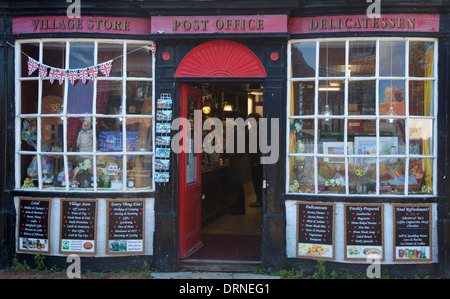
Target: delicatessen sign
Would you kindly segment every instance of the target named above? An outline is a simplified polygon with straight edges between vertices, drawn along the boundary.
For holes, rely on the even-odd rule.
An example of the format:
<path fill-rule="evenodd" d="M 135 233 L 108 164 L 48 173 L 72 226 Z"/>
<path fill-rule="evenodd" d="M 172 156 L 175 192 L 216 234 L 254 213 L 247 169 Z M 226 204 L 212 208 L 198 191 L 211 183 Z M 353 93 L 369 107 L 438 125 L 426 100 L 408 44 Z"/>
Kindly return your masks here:
<path fill-rule="evenodd" d="M 334 259 L 334 212 L 335 208 L 334 204 L 297 203 L 297 208 L 297 257 L 315 258 L 324 259 Z"/>

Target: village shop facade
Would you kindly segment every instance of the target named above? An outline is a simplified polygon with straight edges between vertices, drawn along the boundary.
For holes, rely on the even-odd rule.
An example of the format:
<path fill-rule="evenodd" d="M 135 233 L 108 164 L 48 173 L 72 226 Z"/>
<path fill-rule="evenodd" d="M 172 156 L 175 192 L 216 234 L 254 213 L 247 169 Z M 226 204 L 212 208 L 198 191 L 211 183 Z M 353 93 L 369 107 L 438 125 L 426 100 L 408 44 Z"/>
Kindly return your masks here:
<path fill-rule="evenodd" d="M 314 269 L 318 259 L 327 261 L 327 267 L 365 273 L 367 266 L 377 260 L 392 273 L 402 275 L 449 274 L 449 216 L 447 183 L 448 129 L 448 5 L 441 1 L 414 2 L 414 11 L 409 0 L 395 5 L 382 3 L 381 18 L 369 18 L 365 1 L 341 1 L 325 4 L 321 1 L 173 2 L 134 1 L 81 3 L 81 18 L 70 18 L 66 16 L 67 3 L 37 10 L 38 2 L 4 3 L 2 25 L 5 33 L 0 50 L 5 62 L 1 70 L 4 104 L 1 111 L 3 148 L 0 241 L 0 265 L 9 265 L 13 257 L 30 260 L 37 254 L 45 255 L 48 264 L 65 267 L 68 254 L 81 255 L 83 269 L 110 270 L 139 268 L 145 262 L 162 271 L 185 269 L 242 269 L 246 267 Z M 170 142 L 181 137 L 183 146 L 193 149 L 198 146 L 186 132 L 201 132 L 204 120 L 244 117 L 257 112 L 266 120 L 267 142 L 263 151 L 262 180 L 262 205 L 256 208 L 246 207 L 246 212 L 259 211 L 254 232 L 229 233 L 257 243 L 256 258 L 220 258 L 212 249 L 198 259 L 199 252 L 207 247 L 207 226 L 230 212 L 237 197 L 230 180 L 231 158 L 224 153 L 177 152 Z M 177 123 L 179 116 L 190 121 Z M 203 127 L 203 138 L 210 132 Z"/>

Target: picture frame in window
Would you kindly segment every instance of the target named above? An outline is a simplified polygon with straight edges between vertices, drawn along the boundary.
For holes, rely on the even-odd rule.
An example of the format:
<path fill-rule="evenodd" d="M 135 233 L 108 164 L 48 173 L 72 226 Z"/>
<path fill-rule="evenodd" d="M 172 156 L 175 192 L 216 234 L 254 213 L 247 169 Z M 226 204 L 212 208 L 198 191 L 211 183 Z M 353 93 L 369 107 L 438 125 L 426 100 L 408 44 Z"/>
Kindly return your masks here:
<path fill-rule="evenodd" d="M 341 158 L 333 158 L 329 157 L 325 158 L 324 159 L 325 162 L 336 163 L 344 163 L 344 150 L 345 143 L 343 142 L 323 142 L 323 151 L 325 155 L 342 155 L 343 157 Z M 347 142 L 347 155 L 349 155 L 353 154 L 353 142 Z"/>
<path fill-rule="evenodd" d="M 377 155 L 377 137 L 355 137 L 355 154 L 364 155 Z M 380 156 L 385 155 L 396 155 L 398 152 L 398 137 L 379 137 L 380 147 Z M 389 159 L 387 161 L 380 159 L 380 163 L 387 163 Z M 375 163 L 376 162 L 375 158 L 371 162 Z M 363 159 L 367 160 L 366 158 Z"/>

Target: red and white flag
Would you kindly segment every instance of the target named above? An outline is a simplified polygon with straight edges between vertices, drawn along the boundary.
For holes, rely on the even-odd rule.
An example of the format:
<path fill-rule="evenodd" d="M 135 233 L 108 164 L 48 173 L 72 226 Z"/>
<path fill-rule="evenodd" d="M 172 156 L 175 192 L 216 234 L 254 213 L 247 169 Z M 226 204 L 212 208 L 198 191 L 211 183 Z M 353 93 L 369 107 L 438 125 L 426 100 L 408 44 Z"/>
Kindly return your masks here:
<path fill-rule="evenodd" d="M 87 69 L 82 69 L 79 73 L 79 78 L 82 80 L 83 84 L 86 84 L 88 77 L 89 79 L 89 73 L 88 75 Z"/>
<path fill-rule="evenodd" d="M 52 84 L 53 84 L 54 80 L 58 80 L 60 85 L 63 83 L 65 77 L 62 69 L 54 68 L 50 68 L 49 74 L 49 79 Z"/>
<path fill-rule="evenodd" d="M 33 72 L 39 68 L 39 63 L 35 60 L 30 57 L 28 59 L 28 76 L 30 76 Z"/>
<path fill-rule="evenodd" d="M 88 69 L 89 78 L 93 80 L 94 82 L 98 75 L 98 68 L 97 66 L 93 66 L 89 68 Z"/>
<path fill-rule="evenodd" d="M 47 74 L 47 70 L 48 70 L 47 66 L 43 65 L 44 64 L 39 64 L 39 76 L 41 79 L 45 79 L 44 78 Z"/>
<path fill-rule="evenodd" d="M 113 60 L 109 60 L 111 61 L 108 61 L 99 65 L 99 69 L 104 76 L 108 77 L 110 76 L 110 72 L 112 67 L 112 64 Z"/>
<path fill-rule="evenodd" d="M 79 71 L 73 70 L 67 70 L 66 73 L 68 79 L 72 85 L 75 85 L 76 80 L 79 79 L 78 72 Z"/>

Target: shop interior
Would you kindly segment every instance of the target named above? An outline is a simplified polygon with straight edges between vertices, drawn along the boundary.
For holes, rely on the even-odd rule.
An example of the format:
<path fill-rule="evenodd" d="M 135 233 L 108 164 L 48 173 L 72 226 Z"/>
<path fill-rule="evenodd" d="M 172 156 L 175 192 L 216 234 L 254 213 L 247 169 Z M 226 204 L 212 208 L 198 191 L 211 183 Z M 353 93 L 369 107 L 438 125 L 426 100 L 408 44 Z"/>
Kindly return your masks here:
<path fill-rule="evenodd" d="M 224 149 L 224 153 L 218 153 L 214 152 L 210 154 L 203 152 L 202 157 L 202 238 L 203 246 L 188 258 L 193 259 L 232 260 L 253 261 L 261 260 L 262 207 L 256 203 L 257 199 L 254 186 L 251 177 L 243 183 L 245 198 L 245 214 L 235 213 L 238 196 L 232 181 L 236 174 L 230 165 L 230 158 Z M 203 120 L 213 117 L 218 118 L 224 123 L 226 118 L 236 118 L 240 117 L 244 119 L 252 113 L 257 113 L 262 116 L 263 104 L 262 100 L 263 90 L 260 84 L 203 83 L 195 87 L 202 89 L 203 113 Z M 224 140 L 226 135 L 226 125 L 224 124 Z M 204 136 L 210 133 L 203 131 Z M 248 169 L 249 175 L 252 169 Z"/>

